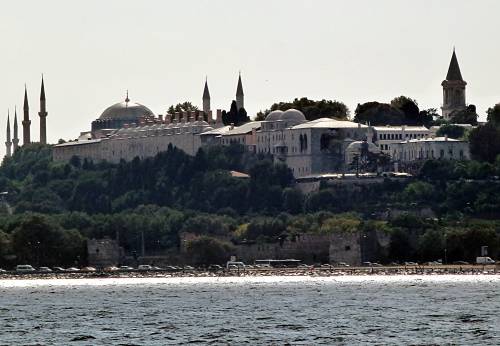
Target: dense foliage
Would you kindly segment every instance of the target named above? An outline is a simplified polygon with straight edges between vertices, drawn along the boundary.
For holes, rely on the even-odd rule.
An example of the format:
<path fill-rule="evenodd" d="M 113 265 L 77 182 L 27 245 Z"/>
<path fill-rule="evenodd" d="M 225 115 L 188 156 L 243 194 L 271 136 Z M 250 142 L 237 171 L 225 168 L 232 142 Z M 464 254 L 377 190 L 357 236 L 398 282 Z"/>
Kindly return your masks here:
<path fill-rule="evenodd" d="M 367 102 L 356 107 L 354 121 L 364 123 L 369 123 L 374 126 L 395 125 L 410 125 L 414 126 L 419 125 L 428 125 L 432 123 L 433 117 L 437 115 L 435 109 L 420 110 L 416 101 L 406 96 L 399 96 L 392 100 L 390 104 L 375 102 Z"/>
<path fill-rule="evenodd" d="M 292 108 L 302 111 L 308 121 L 323 118 L 347 119 L 349 115 L 349 109 L 345 104 L 339 101 L 326 100 L 314 101 L 305 97 L 299 98 L 301 99 L 296 98 L 291 102 L 284 102 L 274 103 L 269 110 L 262 111 L 257 114 L 256 120 L 264 120 L 268 113 L 275 110 L 280 110 L 285 111 Z"/>
<path fill-rule="evenodd" d="M 182 233 L 187 232 L 203 236 L 186 247 L 194 264 L 220 263 L 233 248 L 231 244 L 254 242 L 280 242 L 304 233 L 329 234 L 341 232 L 369 232 L 376 229 L 390 237 L 389 251 L 380 254 L 380 261 L 433 260 L 443 257 L 443 249 L 447 249 L 448 260 L 473 260 L 482 245 L 488 245 L 493 256 L 498 254 L 500 235 L 500 159 L 496 150 L 473 149 L 488 159 L 480 161 L 427 161 L 416 178 L 408 180 L 383 180 L 375 184 L 320 184 L 319 190 L 305 195 L 296 185 L 289 169 L 281 164 L 274 164 L 269 157 L 250 155 L 238 145 L 200 150 L 194 158 L 172 147 L 155 157 L 116 164 L 87 162 L 74 158 L 68 163 L 52 162 L 50 146 L 32 144 L 19 149 L 12 158 L 5 159 L 0 169 L 0 191 L 8 192 L 0 206 L 0 266 L 23 262 L 39 265 L 77 265 L 85 263 L 85 238 L 118 237 L 126 252 L 139 251 L 142 232 L 148 254 L 179 248 Z M 498 128 L 490 123 L 470 132 L 472 138 L 486 129 L 492 132 L 490 141 L 498 141 Z M 231 170 L 249 173 L 249 179 L 232 177 Z"/>
<path fill-rule="evenodd" d="M 237 104 L 235 100 L 233 100 L 230 107 L 230 112 L 222 111 L 222 120 L 225 126 L 226 125 L 230 125 L 239 126 L 245 123 L 250 121 L 250 119 L 247 114 L 246 110 L 243 108 L 239 108 L 238 110 Z"/>

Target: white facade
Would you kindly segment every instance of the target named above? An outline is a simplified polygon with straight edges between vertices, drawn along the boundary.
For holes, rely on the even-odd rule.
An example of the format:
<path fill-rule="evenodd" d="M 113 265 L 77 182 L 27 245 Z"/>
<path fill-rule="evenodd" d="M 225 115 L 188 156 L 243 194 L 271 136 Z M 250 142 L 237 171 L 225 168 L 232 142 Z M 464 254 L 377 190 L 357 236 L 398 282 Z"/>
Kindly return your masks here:
<path fill-rule="evenodd" d="M 391 144 L 398 143 L 402 141 L 427 138 L 431 136 L 431 131 L 423 126 L 406 126 L 375 126 L 374 128 L 376 137 L 374 141 L 383 153 L 391 155 Z"/>
<path fill-rule="evenodd" d="M 467 142 L 454 139 L 450 139 L 446 137 L 435 137 L 437 138 L 415 139 L 392 144 L 391 147 L 392 152 L 391 156 L 394 161 L 404 163 L 422 160 L 438 159 L 447 160 L 469 160 L 470 158 L 469 146 Z"/>

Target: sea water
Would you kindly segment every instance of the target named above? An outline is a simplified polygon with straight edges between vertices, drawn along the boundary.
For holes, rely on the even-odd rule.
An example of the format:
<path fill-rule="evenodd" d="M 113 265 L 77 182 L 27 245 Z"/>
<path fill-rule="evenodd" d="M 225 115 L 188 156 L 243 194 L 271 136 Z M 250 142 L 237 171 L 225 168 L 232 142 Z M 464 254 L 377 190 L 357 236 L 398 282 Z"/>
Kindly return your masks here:
<path fill-rule="evenodd" d="M 380 345 L 439 345 L 446 344 L 469 345 L 500 345 L 500 276 L 488 275 L 438 275 L 434 276 L 356 276 L 334 277 L 215 277 L 153 278 L 18 280 L 0 280 L 0 345 L 168 345 L 172 344 L 215 345 L 353 345 L 361 344 Z"/>

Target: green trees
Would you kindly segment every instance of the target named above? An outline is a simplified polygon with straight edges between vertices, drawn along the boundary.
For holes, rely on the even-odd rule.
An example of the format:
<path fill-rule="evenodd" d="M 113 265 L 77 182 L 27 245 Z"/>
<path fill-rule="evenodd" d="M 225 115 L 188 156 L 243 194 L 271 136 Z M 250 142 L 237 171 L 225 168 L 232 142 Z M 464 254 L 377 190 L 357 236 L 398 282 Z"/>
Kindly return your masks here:
<path fill-rule="evenodd" d="M 437 130 L 436 135 L 442 137 L 447 136 L 450 138 L 456 139 L 460 139 L 464 137 L 466 133 L 465 127 L 451 124 L 446 124 L 444 125 L 443 125 Z"/>
<path fill-rule="evenodd" d="M 477 120 L 478 116 L 476 112 L 476 108 L 475 105 L 469 105 L 466 109 L 459 111 L 452 112 L 450 116 L 450 120 L 452 123 L 477 125 Z"/>
<path fill-rule="evenodd" d="M 256 120 L 264 120 L 266 115 L 270 112 L 276 110 L 280 110 L 285 111 L 293 108 L 303 112 L 307 120 L 313 120 L 321 118 L 326 118 L 347 119 L 349 115 L 349 109 L 345 104 L 339 101 L 325 100 L 316 101 L 310 100 L 306 97 L 300 98 L 301 99 L 296 98 L 291 102 L 281 102 L 273 104 L 270 109 L 259 113 Z"/>
<path fill-rule="evenodd" d="M 247 114 L 246 110 L 243 108 L 238 109 L 237 104 L 235 100 L 233 100 L 230 107 L 230 111 L 229 112 L 223 111 L 222 114 L 222 120 L 225 126 L 226 125 L 230 125 L 232 124 L 236 126 L 239 126 L 245 123 L 250 121 L 250 119 Z"/>
<path fill-rule="evenodd" d="M 188 257 L 193 264 L 206 266 L 212 264 L 225 264 L 225 262 L 229 260 L 230 256 L 234 254 L 234 246 L 231 244 L 209 236 L 202 236 L 192 240 L 187 243 L 186 248 Z"/>
<path fill-rule="evenodd" d="M 500 126 L 500 103 L 499 103 L 494 106 L 487 109 L 487 120 L 488 122 L 493 124 L 496 126 Z"/>
<path fill-rule="evenodd" d="M 494 162 L 496 158 L 500 153 L 500 128 L 496 126 L 492 123 L 489 122 L 486 124 L 478 127 L 472 130 L 469 135 L 470 146 L 470 150 L 471 154 L 474 159 L 483 161 Z"/>
<path fill-rule="evenodd" d="M 187 101 L 184 101 L 186 102 L 175 104 L 177 105 L 171 105 L 168 110 L 168 113 L 172 115 L 176 113 L 174 112 L 193 111 L 197 111 L 199 110 L 197 106 L 193 105 L 191 102 Z"/>
<path fill-rule="evenodd" d="M 369 123 L 374 126 L 395 125 L 428 125 L 432 122 L 436 112 L 435 109 L 431 109 L 420 111 L 416 101 L 406 96 L 400 96 L 393 99 L 390 104 L 375 102 L 367 102 L 363 104 L 358 104 L 355 113 L 354 121 L 364 123 Z"/>
<path fill-rule="evenodd" d="M 85 258 L 85 244 L 84 239 L 78 231 L 74 230 L 64 230 L 58 224 L 53 222 L 48 218 L 42 215 L 33 214 L 28 216 L 12 231 L 12 249 L 16 253 L 18 264 L 22 262 L 36 264 L 37 266 L 70 265 L 77 263 Z"/>

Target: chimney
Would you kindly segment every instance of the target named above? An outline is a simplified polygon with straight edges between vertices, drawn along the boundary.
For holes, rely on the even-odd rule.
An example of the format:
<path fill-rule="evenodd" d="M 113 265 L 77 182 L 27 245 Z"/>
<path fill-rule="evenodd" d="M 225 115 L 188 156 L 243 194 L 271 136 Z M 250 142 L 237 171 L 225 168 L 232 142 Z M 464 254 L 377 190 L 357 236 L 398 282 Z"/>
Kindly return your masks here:
<path fill-rule="evenodd" d="M 169 114 L 166 114 L 165 117 L 165 122 L 167 125 L 171 123 L 172 121 L 171 117 L 173 117 Z"/>
<path fill-rule="evenodd" d="M 446 133 L 445 137 L 445 141 L 448 141 L 448 135 Z"/>
<path fill-rule="evenodd" d="M 208 113 L 207 118 L 208 116 L 207 121 L 209 124 L 213 124 L 213 120 L 212 111 L 211 109 Z"/>
<path fill-rule="evenodd" d="M 219 126 L 223 126 L 222 117 L 222 111 L 221 109 L 217 109 L 216 121 L 216 125 Z"/>
<path fill-rule="evenodd" d="M 204 113 L 203 111 L 199 111 L 198 114 L 198 120 L 200 121 L 204 121 Z"/>
<path fill-rule="evenodd" d="M 129 123 L 128 125 L 127 123 L 123 125 L 123 129 L 124 127 L 125 129 L 129 128 Z"/>
<path fill-rule="evenodd" d="M 182 119 L 183 123 L 187 123 L 189 118 L 188 119 L 189 115 L 189 112 L 187 111 L 183 111 L 182 114 Z"/>
<path fill-rule="evenodd" d="M 230 130 L 233 130 L 234 128 L 234 123 L 231 123 L 230 126 Z"/>
<path fill-rule="evenodd" d="M 158 116 L 160 123 L 163 123 L 163 115 L 159 114 Z"/>

